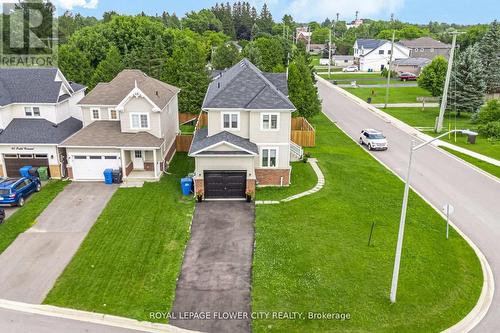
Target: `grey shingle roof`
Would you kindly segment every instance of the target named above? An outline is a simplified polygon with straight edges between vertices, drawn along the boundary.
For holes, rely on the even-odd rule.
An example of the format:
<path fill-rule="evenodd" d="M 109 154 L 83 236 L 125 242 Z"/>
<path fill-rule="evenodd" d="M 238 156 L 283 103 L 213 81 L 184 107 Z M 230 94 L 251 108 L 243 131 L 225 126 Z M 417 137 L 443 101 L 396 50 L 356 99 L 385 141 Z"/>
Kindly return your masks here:
<path fill-rule="evenodd" d="M 203 149 L 222 142 L 227 142 L 245 150 L 257 154 L 258 150 L 257 145 L 247 139 L 241 137 L 226 131 L 220 132 L 212 136 L 208 136 L 208 128 L 201 128 L 196 131 L 188 154 L 190 155 L 198 152 Z M 218 154 L 218 152 L 213 154 Z"/>
<path fill-rule="evenodd" d="M 62 82 L 54 80 L 57 74 L 57 68 L 21 67 L 13 67 L 11 68 L 0 68 L 0 106 L 6 105 L 12 103 L 57 103 Z M 73 88 L 83 89 L 84 86 L 74 83 L 69 85 Z"/>
<path fill-rule="evenodd" d="M 441 42 L 430 37 L 421 37 L 416 39 L 408 40 L 403 40 L 399 41 L 399 43 L 409 48 L 439 48 L 450 49 L 452 45 Z"/>
<path fill-rule="evenodd" d="M 242 61 L 230 68 L 212 81 L 209 86 L 203 104 L 202 108 L 226 108 L 259 109 L 288 109 L 295 110 L 295 108 L 284 92 L 287 84 L 285 75 L 265 75 L 247 59 L 243 59 Z"/>
<path fill-rule="evenodd" d="M 416 66 L 420 66 L 421 67 L 426 65 L 431 62 L 431 60 L 426 58 L 407 58 L 405 59 L 397 59 L 392 62 L 396 65 Z"/>
<path fill-rule="evenodd" d="M 387 40 L 373 39 L 357 39 L 356 42 L 358 46 L 358 48 L 370 49 L 374 49 L 388 42 Z"/>
<path fill-rule="evenodd" d="M 57 125 L 45 119 L 37 119 L 15 118 L 9 124 L 0 134 L 0 143 L 14 143 L 19 144 L 23 143 L 30 144 L 58 144 L 82 128 L 82 123 L 80 120 L 70 117 Z"/>

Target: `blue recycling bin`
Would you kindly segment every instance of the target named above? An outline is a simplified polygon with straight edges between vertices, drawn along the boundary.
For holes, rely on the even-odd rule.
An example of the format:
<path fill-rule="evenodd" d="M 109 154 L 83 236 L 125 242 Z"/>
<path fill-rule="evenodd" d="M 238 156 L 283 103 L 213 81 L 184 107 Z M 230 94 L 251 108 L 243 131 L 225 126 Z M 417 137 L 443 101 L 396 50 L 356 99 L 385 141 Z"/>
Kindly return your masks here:
<path fill-rule="evenodd" d="M 113 170 L 111 169 L 105 169 L 103 173 L 104 175 L 104 180 L 105 184 L 113 184 Z"/>
<path fill-rule="evenodd" d="M 191 192 L 193 182 L 192 178 L 186 177 L 181 179 L 181 186 L 183 195 L 189 195 Z"/>
<path fill-rule="evenodd" d="M 21 177 L 31 178 L 29 171 L 32 167 L 33 166 L 24 166 L 19 169 L 19 170 Z"/>

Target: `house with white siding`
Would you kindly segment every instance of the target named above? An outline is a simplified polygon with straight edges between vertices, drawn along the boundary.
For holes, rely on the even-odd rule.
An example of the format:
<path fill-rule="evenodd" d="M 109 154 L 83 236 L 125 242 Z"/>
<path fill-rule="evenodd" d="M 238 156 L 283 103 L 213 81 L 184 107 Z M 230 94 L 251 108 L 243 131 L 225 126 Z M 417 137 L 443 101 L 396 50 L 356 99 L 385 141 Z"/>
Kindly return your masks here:
<path fill-rule="evenodd" d="M 371 39 L 357 39 L 355 42 L 353 47 L 354 51 L 354 61 L 358 66 L 360 71 L 374 71 L 372 72 L 381 71 L 388 66 L 391 58 L 391 42 L 387 40 Z M 392 58 L 392 60 L 409 58 L 410 53 L 410 49 L 395 42 Z"/>

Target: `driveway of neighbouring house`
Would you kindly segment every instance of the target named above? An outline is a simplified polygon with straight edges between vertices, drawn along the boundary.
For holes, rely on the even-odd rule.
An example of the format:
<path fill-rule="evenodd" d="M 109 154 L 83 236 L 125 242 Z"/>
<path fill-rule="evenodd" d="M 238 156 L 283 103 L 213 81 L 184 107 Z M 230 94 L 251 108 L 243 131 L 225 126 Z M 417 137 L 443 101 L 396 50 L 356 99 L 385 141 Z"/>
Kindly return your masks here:
<path fill-rule="evenodd" d="M 251 290 L 251 276 L 254 233 L 255 205 L 244 202 L 205 202 L 197 204 L 192 223 L 191 237 L 186 250 L 180 277 L 178 281 L 173 309 L 174 315 L 187 312 L 197 314 L 209 312 L 211 319 L 183 319 L 179 318 L 170 320 L 170 324 L 184 328 L 207 332 L 230 333 L 250 332 Z M 241 315 L 243 319 L 232 319 L 212 318 L 219 313 L 221 317 L 225 314 Z"/>
<path fill-rule="evenodd" d="M 77 250 L 90 229 L 118 186 L 98 183 L 72 183 L 65 188 L 48 206 L 37 219 L 37 223 L 31 228 L 19 236 L 0 256 L 0 298 L 30 303 L 41 303 Z"/>

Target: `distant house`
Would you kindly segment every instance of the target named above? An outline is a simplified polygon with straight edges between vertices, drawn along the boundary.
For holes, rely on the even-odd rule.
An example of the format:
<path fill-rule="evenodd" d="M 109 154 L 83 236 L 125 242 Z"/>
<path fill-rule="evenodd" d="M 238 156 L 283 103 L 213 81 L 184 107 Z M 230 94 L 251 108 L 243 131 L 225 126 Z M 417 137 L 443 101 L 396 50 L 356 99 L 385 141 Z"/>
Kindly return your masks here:
<path fill-rule="evenodd" d="M 393 60 L 393 65 L 392 69 L 398 73 L 403 72 L 407 72 L 412 73 L 416 75 L 419 75 L 422 70 L 425 66 L 431 62 L 431 60 L 427 58 L 407 58 L 405 59 L 398 59 L 394 61 Z"/>
<path fill-rule="evenodd" d="M 409 56 L 413 58 L 423 58 L 432 59 L 439 55 L 441 55 L 448 59 L 451 48 L 451 44 L 446 44 L 442 42 L 429 37 L 420 37 L 420 38 L 409 40 L 402 40 L 398 42 L 411 50 Z"/>
<path fill-rule="evenodd" d="M 354 56 L 350 55 L 336 55 L 332 56 L 332 63 L 334 66 L 341 67 L 345 67 L 349 66 L 354 65 Z"/>
<path fill-rule="evenodd" d="M 364 23 L 364 20 L 362 19 L 356 19 L 352 21 L 351 22 L 346 24 L 347 29 L 354 28 L 356 28 L 360 26 Z"/>
<path fill-rule="evenodd" d="M 305 44 L 309 43 L 312 33 L 313 32 L 310 32 L 308 27 L 300 27 L 296 28 L 296 40 L 304 42 Z"/>
<path fill-rule="evenodd" d="M 319 54 L 323 52 L 325 50 L 327 50 L 327 45 L 323 44 L 310 44 L 310 47 L 309 52 L 313 54 Z"/>
<path fill-rule="evenodd" d="M 387 40 L 371 39 L 357 39 L 354 44 L 354 63 L 358 65 L 360 71 L 382 71 L 389 63 L 391 56 L 391 42 Z M 394 53 L 392 57 L 393 60 L 401 59 L 405 59 L 409 57 L 410 50 L 406 47 L 395 42 L 394 47 Z"/>

